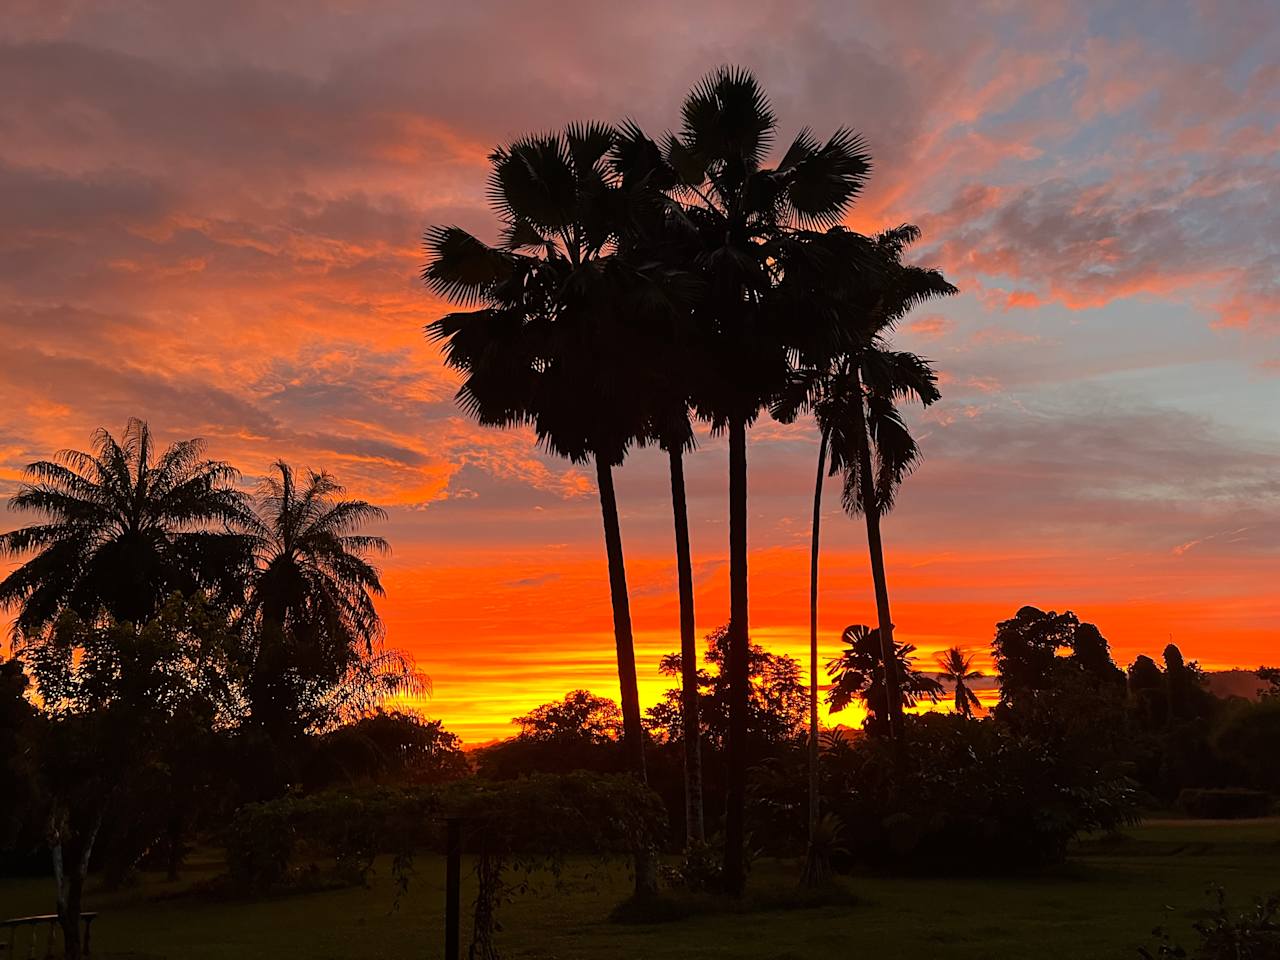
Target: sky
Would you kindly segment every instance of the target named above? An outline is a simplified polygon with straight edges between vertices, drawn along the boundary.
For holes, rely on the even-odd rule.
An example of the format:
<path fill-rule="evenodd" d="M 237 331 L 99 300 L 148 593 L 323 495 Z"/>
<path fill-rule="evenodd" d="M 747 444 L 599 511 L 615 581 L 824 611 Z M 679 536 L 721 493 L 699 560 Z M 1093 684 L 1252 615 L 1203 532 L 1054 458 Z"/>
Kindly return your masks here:
<path fill-rule="evenodd" d="M 387 507 L 384 615 L 390 644 L 410 650 L 435 686 L 420 708 L 472 743 L 510 734 L 509 718 L 577 686 L 618 695 L 599 509 L 590 471 L 538 453 L 528 432 L 478 429 L 452 403 L 457 382 L 421 329 L 447 309 L 418 282 L 425 227 L 453 223 L 494 239 L 485 193 L 488 151 L 519 135 L 585 119 L 635 120 L 655 134 L 676 125 L 681 97 L 703 74 L 726 62 L 753 69 L 773 99 L 784 144 L 804 125 L 823 135 L 844 124 L 864 134 L 876 161 L 871 181 L 847 222 L 862 231 L 913 221 L 925 231 L 915 258 L 941 268 L 963 293 L 908 317 L 896 343 L 933 359 L 942 373 L 943 401 L 910 417 L 926 455 L 884 527 L 896 633 L 931 654 L 955 643 L 985 658 L 995 624 L 1028 603 L 1098 623 L 1122 665 L 1173 640 L 1210 668 L 1280 661 L 1280 60 L 1280 6 L 1270 0 L 1084 3 L 562 2 L 166 2 L 6 0 L 0 39 L 0 496 L 14 493 L 25 464 L 142 416 L 164 442 L 200 435 L 253 486 L 276 458 L 332 472 L 352 493 Z M 811 423 L 782 426 L 763 419 L 750 434 L 751 626 L 754 641 L 800 657 L 807 646 L 808 535 L 817 440 Z M 617 474 L 643 700 L 660 696 L 659 655 L 679 647 L 669 492 L 661 453 L 638 451 Z M 687 465 L 700 634 L 727 620 L 724 441 L 704 435 Z M 823 658 L 837 654 L 842 627 L 875 617 L 861 524 L 841 514 L 836 481 L 827 486 L 820 621 Z M 0 507 L 0 530 L 25 521 Z"/>

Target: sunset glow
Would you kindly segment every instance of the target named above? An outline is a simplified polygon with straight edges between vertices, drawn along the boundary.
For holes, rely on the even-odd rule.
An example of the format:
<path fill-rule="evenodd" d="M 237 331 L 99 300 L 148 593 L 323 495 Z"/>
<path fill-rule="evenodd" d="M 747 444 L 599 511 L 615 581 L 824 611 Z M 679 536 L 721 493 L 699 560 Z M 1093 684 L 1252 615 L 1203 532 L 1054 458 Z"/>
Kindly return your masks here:
<path fill-rule="evenodd" d="M 435 688 L 417 707 L 473 744 L 511 734 L 510 718 L 578 686 L 616 698 L 618 681 L 598 502 L 592 472 L 537 451 L 531 432 L 477 428 L 453 403 L 457 381 L 421 330 L 446 310 L 419 282 L 424 228 L 453 222 L 489 240 L 497 231 L 485 197 L 488 150 L 516 135 L 583 119 L 635 119 L 654 134 L 673 125 L 684 91 L 715 62 L 743 63 L 772 94 L 788 140 L 797 127 L 858 129 L 876 160 L 870 187 L 847 219 L 859 231 L 913 221 L 925 231 L 914 256 L 942 268 L 963 293 L 915 312 L 895 340 L 938 364 L 944 400 L 911 420 L 926 456 L 884 524 L 897 638 L 918 645 L 924 666 L 953 644 L 977 653 L 983 670 L 995 624 L 1028 603 L 1097 623 L 1121 665 L 1174 641 L 1207 668 L 1253 667 L 1280 659 L 1280 72 L 1280 7 L 1274 3 L 1126 5 L 1091 12 L 1076 4 L 975 4 L 947 17 L 892 3 L 850 17 L 843 4 L 557 4 L 545 20 L 494 33 L 473 5 L 389 4 L 367 19 L 358 3 L 173 5 L 125 22 L 109 4 L 17 0 L 0 20 L 0 497 L 14 494 L 26 464 L 141 416 L 163 442 L 199 435 L 253 487 L 275 459 L 331 471 L 351 493 L 387 507 L 384 616 L 389 644 L 411 651 Z M 807 656 L 809 524 L 817 435 L 808 419 L 786 427 L 762 417 L 749 435 L 752 640 L 803 660 Z M 675 684 L 657 672 L 658 657 L 679 647 L 670 493 L 663 454 L 641 449 L 616 473 L 643 701 Z M 725 441 L 703 432 L 687 464 L 699 634 L 728 621 Z M 841 513 L 836 480 L 825 499 L 821 607 L 822 659 L 836 655 L 843 626 L 876 621 L 863 527 Z M 0 530 L 28 522 L 0 507 Z"/>

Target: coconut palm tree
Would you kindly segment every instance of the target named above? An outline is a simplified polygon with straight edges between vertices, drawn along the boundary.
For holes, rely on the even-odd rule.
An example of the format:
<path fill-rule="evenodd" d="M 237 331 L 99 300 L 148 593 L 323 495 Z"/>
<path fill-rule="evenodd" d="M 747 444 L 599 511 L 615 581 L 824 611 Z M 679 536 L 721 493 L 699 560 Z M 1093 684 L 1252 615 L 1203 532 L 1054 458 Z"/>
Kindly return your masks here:
<path fill-rule="evenodd" d="M 822 254 L 815 269 L 792 269 L 782 288 L 792 310 L 805 310 L 819 319 L 798 331 L 803 336 L 791 344 L 799 361 L 787 388 L 774 400 L 773 415 L 787 422 L 805 408 L 813 410 L 820 430 L 819 471 L 824 457 L 830 457 L 830 472 L 844 475 L 844 505 L 851 513 L 863 512 L 863 502 L 874 504 L 866 516 L 884 659 L 890 661 L 891 629 L 878 518 L 891 507 L 896 488 L 918 460 L 919 451 L 897 411 L 896 402 L 912 396 L 926 406 L 940 398 L 930 363 L 911 354 L 891 351 L 885 336 L 916 304 L 958 292 L 938 271 L 901 262 L 905 248 L 919 236 L 917 227 L 905 225 L 866 239 L 837 227 L 813 244 Z M 822 488 L 815 488 L 815 523 L 811 564 L 811 594 L 817 577 L 817 521 Z M 896 718 L 894 678 L 890 675 L 887 688 L 890 734 Z"/>
<path fill-rule="evenodd" d="M 417 689 L 421 682 L 404 653 L 383 649 L 383 626 L 373 600 L 385 594 L 371 557 L 390 552 L 385 539 L 362 532 L 368 523 L 386 518 L 383 510 L 363 500 L 343 499 L 344 489 L 329 473 L 308 471 L 301 482 L 290 464 L 278 460 L 263 482 L 252 527 L 255 568 L 243 609 L 256 639 L 248 693 L 252 720 L 274 736 L 301 730 L 346 704 L 368 705 L 373 697 Z"/>
<path fill-rule="evenodd" d="M 954 701 L 956 713 L 967 719 L 973 718 L 975 708 L 980 708 L 980 701 L 968 682 L 972 680 L 981 678 L 985 675 L 980 671 L 971 669 L 974 657 L 958 647 L 952 647 L 936 655 L 935 660 L 939 668 L 941 678 L 954 686 Z"/>
<path fill-rule="evenodd" d="M 138 625 L 150 618 L 173 592 L 188 594 L 204 589 L 214 596 L 233 595 L 248 566 L 248 540 L 239 530 L 251 516 L 245 501 L 234 485 L 238 472 L 226 462 L 206 459 L 201 439 L 178 441 L 159 453 L 146 421 L 131 418 L 119 440 L 104 429 L 95 432 L 93 452 L 63 450 L 53 459 L 29 464 L 22 486 L 10 502 L 12 509 L 40 514 L 44 521 L 0 535 L 0 556 L 33 555 L 0 582 L 0 606 L 16 606 L 15 635 L 39 633 L 68 608 L 89 623 L 105 617 Z"/>
<path fill-rule="evenodd" d="M 888 732 L 889 714 L 886 707 L 886 693 L 891 675 L 897 677 L 898 708 L 912 707 L 924 699 L 937 703 L 944 691 L 942 684 L 931 676 L 917 671 L 912 666 L 915 645 L 894 643 L 893 663 L 886 671 L 878 629 L 859 624 L 847 626 L 841 636 L 846 648 L 840 656 L 828 662 L 827 670 L 832 682 L 826 699 L 833 713 L 844 710 L 856 699 L 861 699 L 867 710 L 866 729 L 881 734 Z"/>
<path fill-rule="evenodd" d="M 753 76 L 742 69 L 724 67 L 703 78 L 684 100 L 680 132 L 667 137 L 665 155 L 678 180 L 673 193 L 682 204 L 685 221 L 698 237 L 697 267 L 708 288 L 696 318 L 708 360 L 694 404 L 700 415 L 729 437 L 730 680 L 732 712 L 725 822 L 725 873 L 728 890 L 739 894 L 745 882 L 743 816 L 746 781 L 746 718 L 748 697 L 747 430 L 763 406 L 785 383 L 787 372 L 786 324 L 797 319 L 773 310 L 773 291 L 787 254 L 804 245 L 808 228 L 837 223 L 861 188 L 870 164 L 859 137 L 844 128 L 836 131 L 824 144 L 802 129 L 775 167 L 764 165 L 775 136 L 776 121 L 768 99 Z"/>
<path fill-rule="evenodd" d="M 827 475 L 857 473 L 867 435 L 864 391 L 859 372 L 864 366 L 893 371 L 902 368 L 908 380 L 891 385 L 891 394 L 909 390 L 921 369 L 930 374 L 927 363 L 888 353 L 883 336 L 915 303 L 956 291 L 936 271 L 901 264 L 902 246 L 915 229 L 905 226 L 870 239 L 837 227 L 810 242 L 819 255 L 793 261 L 779 289 L 780 299 L 794 311 L 817 319 L 798 330 L 792 348 L 798 361 L 787 385 L 771 403 L 771 415 L 783 422 L 792 422 L 804 408 L 813 411 L 820 432 L 811 532 L 810 571 L 810 674 L 809 827 L 811 838 L 819 825 L 818 656 L 817 628 L 822 482 Z M 896 701 L 892 676 L 884 688 L 890 731 Z M 926 404 L 938 398 L 935 384 L 916 383 Z M 821 877 L 825 872 L 821 864 L 807 864 L 806 877 Z M 899 465 L 898 482 L 909 467 L 909 462 Z M 890 660 L 886 641 L 881 660 Z"/>
<path fill-rule="evenodd" d="M 532 426 L 543 448 L 577 463 L 594 462 L 605 540 L 624 725 L 624 745 L 636 776 L 647 779 L 631 619 L 613 471 L 645 433 L 652 388 L 644 361 L 648 338 L 633 320 L 642 307 L 657 309 L 666 302 L 665 266 L 629 262 L 616 253 L 634 184 L 628 184 L 613 157 L 618 133 L 608 126 L 591 124 L 568 127 L 563 133 L 524 138 L 491 154 L 490 197 L 504 228 L 502 244 L 491 247 L 457 227 L 432 228 L 426 237 L 429 260 L 422 277 L 433 291 L 471 309 L 447 315 L 427 327 L 430 338 L 445 342 L 446 363 L 463 374 L 458 401 L 480 424 L 505 427 Z M 637 872 L 637 890 L 647 892 L 656 882 L 646 863 Z"/>

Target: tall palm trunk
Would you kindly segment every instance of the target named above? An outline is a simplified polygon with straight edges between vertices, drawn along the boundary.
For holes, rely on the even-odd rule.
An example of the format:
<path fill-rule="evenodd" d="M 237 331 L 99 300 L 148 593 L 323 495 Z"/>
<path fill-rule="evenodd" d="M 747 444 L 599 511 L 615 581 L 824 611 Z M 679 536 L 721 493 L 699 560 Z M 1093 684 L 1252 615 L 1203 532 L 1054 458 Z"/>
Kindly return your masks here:
<path fill-rule="evenodd" d="M 700 734 L 698 671 L 693 581 L 686 493 L 681 445 L 678 440 L 668 445 L 678 580 L 682 678 L 682 723 L 684 748 L 686 844 L 690 846 L 705 842 Z"/>
<path fill-rule="evenodd" d="M 826 876 L 825 852 L 818 849 L 816 843 L 820 806 L 818 702 L 818 603 L 821 501 L 830 431 L 824 427 L 821 431 L 815 486 L 811 533 L 810 598 L 810 663 L 808 770 L 808 830 L 809 846 L 802 880 L 809 885 L 818 885 Z"/>
<path fill-rule="evenodd" d="M 642 783 L 647 783 L 645 755 L 633 637 L 618 511 L 611 466 L 597 454 L 595 459 L 607 557 L 623 719 L 624 748 L 632 771 Z M 656 864 L 649 849 L 636 850 L 636 895 L 646 895 L 656 892 Z"/>
<path fill-rule="evenodd" d="M 745 888 L 744 811 L 745 805 L 747 752 L 747 716 L 749 700 L 748 655 L 749 651 L 748 599 L 746 419 L 741 417 L 729 423 L 729 517 L 730 615 L 728 643 L 729 705 L 728 769 L 726 799 L 724 868 L 726 889 L 730 894 L 740 895 Z"/>
<path fill-rule="evenodd" d="M 821 501 L 829 436 L 829 431 L 824 428 L 821 433 L 814 496 L 811 539 L 810 596 L 810 693 L 809 712 L 810 728 L 809 735 L 809 839 L 812 844 L 819 816 L 818 669 L 818 605 Z"/>
<path fill-rule="evenodd" d="M 859 399 L 853 405 L 858 441 L 860 495 L 866 524 L 868 546 L 876 601 L 881 654 L 885 672 L 885 689 L 887 704 L 886 721 L 890 738 L 896 737 L 902 728 L 902 704 L 893 637 L 893 628 L 886 581 L 876 485 L 872 470 L 871 445 L 863 402 L 860 372 L 855 365 L 852 370 L 854 393 Z"/>

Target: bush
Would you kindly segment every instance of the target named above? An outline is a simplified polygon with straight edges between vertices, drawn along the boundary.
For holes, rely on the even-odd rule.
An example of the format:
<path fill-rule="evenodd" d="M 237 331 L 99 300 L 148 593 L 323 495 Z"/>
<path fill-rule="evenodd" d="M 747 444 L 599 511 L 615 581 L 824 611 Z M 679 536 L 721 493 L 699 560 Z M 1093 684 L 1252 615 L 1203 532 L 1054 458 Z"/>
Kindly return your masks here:
<path fill-rule="evenodd" d="M 1059 752 L 1037 739 L 1016 733 L 997 721 L 967 721 L 952 715 L 934 714 L 908 718 L 901 745 L 867 736 L 829 750 L 826 763 L 833 809 L 846 825 L 844 843 L 853 858 L 897 869 L 945 870 L 957 873 L 1054 863 L 1064 858 L 1070 840 L 1084 830 L 1113 829 L 1137 819 L 1137 786 L 1118 772 L 1066 763 Z"/>
<path fill-rule="evenodd" d="M 1165 928 L 1159 926 L 1153 931 L 1156 941 L 1154 949 L 1139 948 L 1139 955 L 1146 960 L 1280 960 L 1280 895 L 1273 895 L 1265 900 L 1256 900 L 1252 910 L 1234 915 L 1228 910 L 1225 893 L 1221 887 L 1212 887 L 1211 894 L 1216 898 L 1215 906 L 1208 919 L 1192 925 L 1200 941 L 1191 952 L 1173 940 Z"/>
<path fill-rule="evenodd" d="M 1234 767 L 1233 783 L 1246 785 L 1262 790 L 1280 792 L 1280 766 L 1274 759 L 1280 740 L 1280 697 L 1266 697 L 1255 703 L 1242 702 L 1232 704 L 1213 733 L 1212 740 L 1214 748 L 1223 759 Z"/>
<path fill-rule="evenodd" d="M 1268 814 L 1270 804 L 1268 795 L 1261 791 L 1238 788 L 1216 789 L 1183 789 L 1177 799 L 1177 806 L 1189 816 L 1210 819 L 1235 819 L 1264 817 Z"/>

